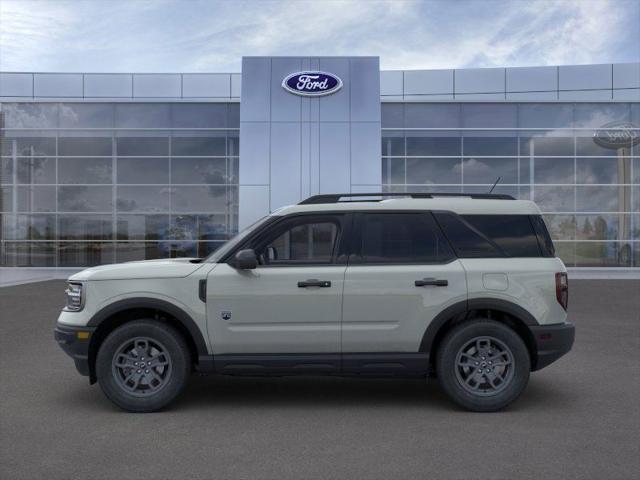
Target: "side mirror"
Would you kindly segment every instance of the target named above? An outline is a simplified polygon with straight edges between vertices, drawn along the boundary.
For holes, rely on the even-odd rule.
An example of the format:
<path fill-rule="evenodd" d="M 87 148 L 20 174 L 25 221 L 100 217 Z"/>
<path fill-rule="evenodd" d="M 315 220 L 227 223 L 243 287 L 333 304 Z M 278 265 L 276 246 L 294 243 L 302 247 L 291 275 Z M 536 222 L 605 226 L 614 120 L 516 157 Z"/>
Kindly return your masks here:
<path fill-rule="evenodd" d="M 234 259 L 233 265 L 235 268 L 244 270 L 249 269 L 255 269 L 258 264 L 256 255 L 253 249 L 245 249 L 237 252 Z"/>

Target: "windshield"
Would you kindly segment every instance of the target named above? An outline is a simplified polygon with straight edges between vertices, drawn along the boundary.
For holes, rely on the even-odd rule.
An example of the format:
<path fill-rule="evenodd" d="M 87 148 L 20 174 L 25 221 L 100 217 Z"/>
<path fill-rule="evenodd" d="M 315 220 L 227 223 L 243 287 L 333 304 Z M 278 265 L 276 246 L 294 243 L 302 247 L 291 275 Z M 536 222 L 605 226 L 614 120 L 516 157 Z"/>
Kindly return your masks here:
<path fill-rule="evenodd" d="M 263 224 L 271 216 L 265 216 L 253 223 L 237 234 L 208 256 L 202 260 L 203 262 L 216 263 L 245 238 L 256 228 Z"/>

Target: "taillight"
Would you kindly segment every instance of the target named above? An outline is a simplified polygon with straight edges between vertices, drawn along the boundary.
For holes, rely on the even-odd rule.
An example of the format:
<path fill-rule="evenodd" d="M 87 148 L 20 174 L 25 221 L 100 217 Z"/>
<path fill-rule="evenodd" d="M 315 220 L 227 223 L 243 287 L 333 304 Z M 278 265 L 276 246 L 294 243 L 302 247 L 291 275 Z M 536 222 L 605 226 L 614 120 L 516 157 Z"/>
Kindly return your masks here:
<path fill-rule="evenodd" d="M 559 272 L 555 274 L 556 288 L 556 296 L 557 300 L 566 312 L 568 305 L 568 280 L 567 273 L 563 272 Z"/>

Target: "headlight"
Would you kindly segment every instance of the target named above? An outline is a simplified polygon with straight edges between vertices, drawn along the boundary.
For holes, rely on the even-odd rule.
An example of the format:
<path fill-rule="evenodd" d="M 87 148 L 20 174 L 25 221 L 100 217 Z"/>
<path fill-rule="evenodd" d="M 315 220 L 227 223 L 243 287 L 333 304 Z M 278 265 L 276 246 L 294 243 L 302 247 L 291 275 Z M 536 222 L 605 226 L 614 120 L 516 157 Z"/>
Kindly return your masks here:
<path fill-rule="evenodd" d="M 65 291 L 66 297 L 66 304 L 64 309 L 68 311 L 72 311 L 76 312 L 82 310 L 84 304 L 83 289 L 83 285 L 79 283 L 68 283 L 68 287 Z"/>

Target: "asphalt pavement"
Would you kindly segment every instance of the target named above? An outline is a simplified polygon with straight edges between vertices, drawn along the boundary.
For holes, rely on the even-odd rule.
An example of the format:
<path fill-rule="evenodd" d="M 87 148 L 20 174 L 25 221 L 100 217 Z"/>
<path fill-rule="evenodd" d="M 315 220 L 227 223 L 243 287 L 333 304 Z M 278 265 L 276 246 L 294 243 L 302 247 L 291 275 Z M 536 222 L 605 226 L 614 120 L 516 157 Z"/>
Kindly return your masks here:
<path fill-rule="evenodd" d="M 640 280 L 583 280 L 570 283 L 570 317 L 577 327 L 575 350 L 554 364 L 534 374 L 524 395 L 506 411 L 488 414 L 468 413 L 457 408 L 441 393 L 436 381 L 298 377 L 270 378 L 193 377 L 186 392 L 166 412 L 133 415 L 119 410 L 104 397 L 98 385 L 89 386 L 87 379 L 77 374 L 71 361 L 54 342 L 52 330 L 63 301 L 64 282 L 52 281 L 0 288 L 0 479 L 194 479 L 207 478 L 330 479 L 472 478 L 537 479 L 640 479 Z"/>

